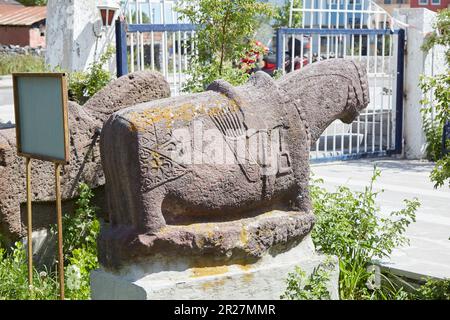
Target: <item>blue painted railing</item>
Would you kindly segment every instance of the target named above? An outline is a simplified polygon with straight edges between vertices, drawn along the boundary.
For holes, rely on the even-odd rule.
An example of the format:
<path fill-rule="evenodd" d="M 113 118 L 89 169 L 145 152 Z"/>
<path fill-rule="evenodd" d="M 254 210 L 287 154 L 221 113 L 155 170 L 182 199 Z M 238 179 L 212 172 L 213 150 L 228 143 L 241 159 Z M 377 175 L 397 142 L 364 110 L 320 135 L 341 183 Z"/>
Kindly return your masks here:
<path fill-rule="evenodd" d="M 448 121 L 447 121 L 445 125 L 444 125 L 442 141 L 442 151 L 443 155 L 450 153 L 450 148 L 447 147 L 447 140 L 450 140 L 450 120 Z"/>
<path fill-rule="evenodd" d="M 182 31 L 180 32 L 195 31 L 197 28 L 197 26 L 192 24 L 127 24 L 126 21 L 122 21 L 118 19 L 116 22 L 116 46 L 117 58 L 117 76 L 119 77 L 128 73 L 128 64 L 127 41 L 127 33 L 146 32 L 175 32 Z"/>

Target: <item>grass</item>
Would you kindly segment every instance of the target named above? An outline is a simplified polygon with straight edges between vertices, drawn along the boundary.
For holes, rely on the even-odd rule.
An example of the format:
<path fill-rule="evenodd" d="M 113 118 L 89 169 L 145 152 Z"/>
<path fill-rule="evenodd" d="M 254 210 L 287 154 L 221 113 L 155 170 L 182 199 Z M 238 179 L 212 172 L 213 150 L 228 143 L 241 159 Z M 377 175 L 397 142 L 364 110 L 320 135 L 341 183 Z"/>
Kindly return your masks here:
<path fill-rule="evenodd" d="M 19 72 L 46 72 L 46 67 L 44 57 L 35 56 L 31 55 L 16 55 L 0 54 L 0 75 L 8 75 L 12 73 Z"/>

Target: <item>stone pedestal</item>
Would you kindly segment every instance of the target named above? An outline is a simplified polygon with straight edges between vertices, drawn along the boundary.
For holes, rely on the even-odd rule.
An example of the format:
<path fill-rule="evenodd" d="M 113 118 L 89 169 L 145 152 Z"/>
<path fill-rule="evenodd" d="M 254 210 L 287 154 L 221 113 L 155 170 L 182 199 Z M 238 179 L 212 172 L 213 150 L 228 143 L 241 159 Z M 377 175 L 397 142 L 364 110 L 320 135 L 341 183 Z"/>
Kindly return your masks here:
<path fill-rule="evenodd" d="M 289 250 L 278 254 L 270 253 L 251 263 L 242 262 L 229 265 L 213 265 L 205 266 L 202 259 L 197 260 L 199 265 L 195 266 L 195 261 L 186 261 L 179 258 L 168 258 L 158 255 L 147 261 L 121 268 L 119 272 L 115 273 L 100 269 L 91 273 L 91 281 L 92 299 L 125 299 L 140 300 L 163 299 L 230 299 L 234 300 L 249 299 L 279 299 L 281 294 L 285 291 L 288 273 L 293 272 L 298 265 L 309 275 L 320 263 L 325 261 L 326 257 L 317 254 L 309 234 L 300 243 Z M 335 267 L 332 272 L 328 286 L 332 299 L 338 299 L 338 280 L 339 272 L 337 258 L 333 259 Z"/>

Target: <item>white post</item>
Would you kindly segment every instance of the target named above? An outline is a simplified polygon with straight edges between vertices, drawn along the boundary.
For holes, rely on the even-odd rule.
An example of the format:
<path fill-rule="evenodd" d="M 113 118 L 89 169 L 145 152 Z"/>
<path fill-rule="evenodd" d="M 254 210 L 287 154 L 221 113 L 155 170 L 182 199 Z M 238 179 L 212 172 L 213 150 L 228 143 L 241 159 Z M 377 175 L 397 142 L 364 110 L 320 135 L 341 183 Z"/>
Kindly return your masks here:
<path fill-rule="evenodd" d="M 47 17 L 46 21 L 47 27 L 46 43 L 47 48 L 46 53 L 46 63 L 53 68 L 59 66 L 65 71 L 77 71 L 86 70 L 90 63 L 98 59 L 101 54 L 107 49 L 108 45 L 115 46 L 115 40 L 114 23 L 104 31 L 101 30 L 101 16 L 97 7 L 98 1 L 94 0 L 49 0 L 47 6 Z M 109 67 L 112 72 L 115 70 L 115 64 L 111 63 Z"/>
<path fill-rule="evenodd" d="M 426 155 L 426 140 L 422 125 L 422 116 L 420 110 L 422 106 L 420 102 L 424 96 L 419 86 L 421 74 L 429 76 L 442 72 L 445 68 L 444 53 L 443 48 L 436 48 L 432 50 L 427 54 L 422 51 L 421 47 L 427 34 L 433 30 L 432 25 L 436 16 L 436 13 L 427 9 L 418 8 L 408 9 L 395 9 L 393 15 L 395 19 L 401 22 L 401 24 L 396 24 L 395 27 L 406 27 L 406 36 L 407 44 L 405 60 L 404 93 L 405 93 L 404 104 L 404 154 L 407 159 L 423 159 Z"/>

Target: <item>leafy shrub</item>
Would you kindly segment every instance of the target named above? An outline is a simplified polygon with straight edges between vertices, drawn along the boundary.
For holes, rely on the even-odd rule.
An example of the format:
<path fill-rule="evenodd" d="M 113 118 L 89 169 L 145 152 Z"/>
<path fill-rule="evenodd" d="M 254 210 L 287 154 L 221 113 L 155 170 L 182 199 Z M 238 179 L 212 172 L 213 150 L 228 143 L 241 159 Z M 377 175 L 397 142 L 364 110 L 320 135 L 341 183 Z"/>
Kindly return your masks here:
<path fill-rule="evenodd" d="M 295 271 L 288 274 L 286 291 L 281 295 L 280 299 L 301 300 L 329 300 L 331 297 L 326 284 L 330 281 L 330 272 L 334 268 L 334 264 L 328 259 L 326 261 L 318 265 L 309 276 L 300 267 L 296 267 Z"/>
<path fill-rule="evenodd" d="M 77 248 L 89 248 L 89 251 L 96 252 L 96 239 L 99 232 L 100 225 L 96 215 L 97 208 L 91 205 L 91 201 L 94 195 L 93 192 L 87 184 L 81 183 L 78 188 L 79 196 L 76 202 L 76 207 L 73 215 L 63 215 L 63 243 L 66 263 Z M 51 231 L 56 234 L 56 229 L 54 226 Z"/>
<path fill-rule="evenodd" d="M 428 144 L 427 149 L 427 155 L 430 160 L 436 161 L 436 165 L 431 174 L 430 178 L 435 183 L 435 187 L 442 187 L 447 180 L 450 187 L 450 154 L 442 155 L 442 138 L 443 128 L 446 122 L 450 120 L 450 31 L 450 9 L 444 9 L 438 12 L 436 20 L 434 24 L 434 31 L 428 35 L 423 44 L 422 49 L 427 52 L 437 45 L 445 47 L 446 69 L 443 73 L 428 77 L 422 76 L 420 86 L 425 96 L 432 96 L 430 100 L 425 98 L 420 102 L 423 106 L 422 113 L 424 128 Z M 444 142 L 447 148 L 450 148 L 450 139 Z"/>
<path fill-rule="evenodd" d="M 314 211 L 318 220 L 312 233 L 313 240 L 318 250 L 330 255 L 337 255 L 340 260 L 340 295 L 342 299 L 360 299 L 372 296 L 366 285 L 371 275 L 366 269 L 374 258 L 387 257 L 395 247 L 408 244 L 408 240 L 404 235 L 407 227 L 410 223 L 415 221 L 415 212 L 420 205 L 417 199 L 411 200 L 404 200 L 406 208 L 391 213 L 389 217 L 381 217 L 379 208 L 376 204 L 376 198 L 382 191 L 377 192 L 373 191 L 373 185 L 381 172 L 375 168 L 369 185 L 361 192 L 355 192 L 344 186 L 339 186 L 336 192 L 330 193 L 316 184 L 312 185 L 311 189 Z"/>
<path fill-rule="evenodd" d="M 80 183 L 79 190 L 80 195 L 76 203 L 76 209 L 74 215 L 64 215 L 63 224 L 65 268 L 66 299 L 90 299 L 90 284 L 89 279 L 91 271 L 98 267 L 96 239 L 99 231 L 99 222 L 95 215 L 96 208 L 92 207 L 91 200 L 93 193 L 87 185 Z M 0 248 L 0 299 L 58 299 L 59 288 L 56 263 L 48 270 L 33 270 L 33 285 L 29 291 L 28 278 L 27 253 L 22 243 L 18 241 L 8 254 L 5 249 Z M 56 227 L 52 226 L 51 232 L 56 232 Z"/>
<path fill-rule="evenodd" d="M 100 57 L 98 61 L 93 62 L 89 67 L 87 71 L 82 71 L 69 73 L 69 99 L 82 105 L 97 92 L 107 85 L 111 81 L 112 77 L 110 72 L 104 69 L 104 67 L 108 62 L 114 53 L 115 51 L 113 47 L 109 47 Z"/>
<path fill-rule="evenodd" d="M 418 288 L 416 296 L 418 299 L 427 300 L 450 300 L 450 279 L 440 280 L 433 279 L 429 279 L 424 285 Z"/>
<path fill-rule="evenodd" d="M 43 72 L 47 71 L 46 65 L 43 57 L 31 55 L 16 55 L 0 54 L 0 75 L 7 75 L 18 72 Z"/>
<path fill-rule="evenodd" d="M 274 28 L 287 27 L 297 28 L 301 28 L 303 13 L 300 11 L 298 11 L 293 14 L 291 27 L 289 25 L 289 21 L 291 2 L 290 0 L 285 0 L 283 5 L 278 7 L 275 14 L 274 19 L 275 20 L 273 26 Z M 294 0 L 294 8 L 302 8 L 302 0 Z"/>
<path fill-rule="evenodd" d="M 28 280 L 28 274 L 27 255 L 24 246 L 21 242 L 16 242 L 10 253 L 7 253 L 5 249 L 0 248 L 0 300 L 17 299 L 40 299 L 44 300 L 49 299 L 57 299 L 57 285 L 56 278 L 52 272 L 34 270 L 33 275 L 33 286 L 29 287 Z"/>
<path fill-rule="evenodd" d="M 67 297 L 71 299 L 90 299 L 90 271 L 98 267 L 97 250 L 97 244 L 96 240 L 100 230 L 100 225 L 99 221 L 96 217 L 96 211 L 99 209 L 90 204 L 94 194 L 88 185 L 81 183 L 78 188 L 79 196 L 76 202 L 76 208 L 73 215 L 65 215 L 63 218 L 63 239 L 66 276 L 67 290 Z M 56 232 L 55 227 L 52 232 Z"/>
<path fill-rule="evenodd" d="M 395 247 L 407 244 L 408 240 L 404 235 L 407 227 L 410 223 L 415 221 L 415 212 L 420 205 L 417 199 L 411 200 L 404 200 L 406 208 L 391 213 L 389 217 L 381 217 L 379 208 L 376 204 L 376 199 L 380 192 L 373 191 L 373 184 L 380 175 L 380 171 L 375 168 L 369 185 L 361 192 L 351 191 L 347 186 L 339 186 L 336 192 L 329 192 L 318 185 L 322 180 L 315 180 L 311 186 L 311 195 L 313 202 L 313 206 L 317 221 L 312 232 L 312 237 L 317 250 L 328 255 L 338 255 L 340 272 L 339 287 L 340 299 L 396 299 L 405 297 L 404 291 L 386 287 L 368 289 L 367 285 L 372 279 L 374 271 L 368 268 L 374 258 L 387 257 Z"/>
<path fill-rule="evenodd" d="M 45 6 L 47 4 L 47 0 L 19 0 L 17 1 L 26 6 Z"/>
<path fill-rule="evenodd" d="M 195 34 L 194 40 L 198 54 L 191 58 L 189 78 L 183 90 L 193 92 L 204 91 L 211 82 L 220 78 L 228 81 L 234 85 L 243 84 L 248 78 L 248 74 L 237 66 L 246 53 L 250 51 L 252 46 L 252 38 L 254 33 L 260 25 L 262 20 L 273 15 L 273 9 L 269 4 L 254 0 L 238 0 L 234 1 L 216 0 L 181 0 L 177 8 L 181 18 L 189 20 L 190 23 L 201 26 Z"/>

